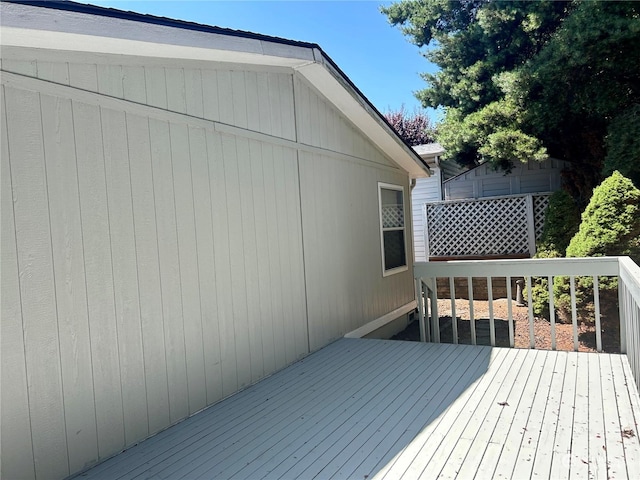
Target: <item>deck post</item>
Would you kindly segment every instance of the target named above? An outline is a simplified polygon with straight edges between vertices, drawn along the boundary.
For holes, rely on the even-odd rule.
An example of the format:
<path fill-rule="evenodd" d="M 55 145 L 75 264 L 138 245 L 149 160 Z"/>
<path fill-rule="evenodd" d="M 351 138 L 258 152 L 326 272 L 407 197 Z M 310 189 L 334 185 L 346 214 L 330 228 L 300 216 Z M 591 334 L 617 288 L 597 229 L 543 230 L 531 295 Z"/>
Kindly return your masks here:
<path fill-rule="evenodd" d="M 620 354 L 626 354 L 626 318 L 628 314 L 626 294 L 626 287 L 618 275 L 618 298 L 619 312 L 620 334 Z"/>
<path fill-rule="evenodd" d="M 417 300 L 418 316 L 420 335 L 420 342 L 426 342 L 425 328 L 424 301 L 422 283 L 422 278 L 415 278 L 416 290 L 416 296 Z"/>

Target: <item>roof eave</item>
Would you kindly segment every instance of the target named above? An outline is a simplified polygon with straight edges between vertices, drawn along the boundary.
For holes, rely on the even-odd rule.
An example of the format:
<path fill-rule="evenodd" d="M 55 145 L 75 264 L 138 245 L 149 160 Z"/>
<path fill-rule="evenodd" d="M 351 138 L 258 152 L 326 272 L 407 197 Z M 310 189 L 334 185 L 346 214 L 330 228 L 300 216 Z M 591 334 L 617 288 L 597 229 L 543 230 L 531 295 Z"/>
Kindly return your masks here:
<path fill-rule="evenodd" d="M 197 24 L 68 2 L 41 2 L 37 5 L 2 1 L 2 45 L 54 50 L 236 63 L 254 65 L 270 65 L 290 68 L 299 73 L 332 102 L 390 158 L 412 178 L 428 176 L 430 171 L 426 163 L 406 144 L 399 138 L 380 113 L 326 54 L 317 45 Z M 57 9 L 58 15 L 51 15 L 51 8 Z M 145 28 L 140 28 L 140 23 L 145 24 Z"/>

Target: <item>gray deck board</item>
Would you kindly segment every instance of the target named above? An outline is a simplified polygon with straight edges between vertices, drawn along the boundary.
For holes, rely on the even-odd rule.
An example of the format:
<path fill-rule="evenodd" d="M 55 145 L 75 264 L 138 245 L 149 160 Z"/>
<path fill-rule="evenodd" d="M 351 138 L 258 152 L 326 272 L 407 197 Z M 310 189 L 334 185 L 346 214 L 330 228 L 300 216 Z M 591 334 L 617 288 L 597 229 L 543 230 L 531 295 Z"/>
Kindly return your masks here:
<path fill-rule="evenodd" d="M 468 478 L 640 478 L 640 442 L 638 435 L 640 400 L 625 357 L 619 355 L 508 349 L 482 346 L 452 345 L 360 339 L 342 339 L 273 375 L 81 474 L 86 479 L 207 478 L 325 479 Z"/>

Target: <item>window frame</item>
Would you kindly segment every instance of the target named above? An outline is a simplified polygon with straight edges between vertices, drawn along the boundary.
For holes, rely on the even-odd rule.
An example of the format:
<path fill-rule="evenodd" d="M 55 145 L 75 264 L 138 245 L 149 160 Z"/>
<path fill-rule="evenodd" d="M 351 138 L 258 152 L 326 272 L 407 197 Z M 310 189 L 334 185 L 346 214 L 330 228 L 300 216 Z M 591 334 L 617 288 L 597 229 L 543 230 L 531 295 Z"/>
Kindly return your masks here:
<path fill-rule="evenodd" d="M 404 186 L 382 182 L 378 182 L 378 206 L 379 220 L 382 272 L 383 277 L 389 276 L 409 270 L 408 261 L 406 211 L 405 209 L 406 203 Z M 403 223 L 403 227 L 384 228 L 382 212 L 383 208 L 382 199 L 382 189 L 399 191 L 402 195 Z M 388 231 L 403 231 L 404 253 L 404 265 L 388 269 L 386 268 L 385 259 L 385 249 L 384 232 Z"/>

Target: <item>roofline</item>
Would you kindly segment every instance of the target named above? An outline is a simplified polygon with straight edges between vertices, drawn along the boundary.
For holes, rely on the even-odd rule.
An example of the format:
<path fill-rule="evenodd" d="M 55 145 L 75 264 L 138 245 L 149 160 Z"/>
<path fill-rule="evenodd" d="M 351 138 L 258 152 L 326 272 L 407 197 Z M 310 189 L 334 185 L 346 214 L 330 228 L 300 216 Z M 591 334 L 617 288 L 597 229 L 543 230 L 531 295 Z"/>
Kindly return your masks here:
<path fill-rule="evenodd" d="M 320 49 L 319 45 L 313 43 L 293 40 L 245 31 L 232 29 L 176 19 L 105 7 L 65 0 L 0 0 L 4 3 L 14 3 L 44 8 L 74 12 L 120 19 L 201 32 L 218 34 L 265 41 L 306 48 L 313 48 Z"/>
<path fill-rule="evenodd" d="M 394 138 L 398 144 L 413 160 L 423 170 L 425 175 L 429 175 L 430 170 L 426 161 L 412 149 L 411 145 L 398 135 L 394 128 L 373 104 L 318 44 L 293 40 L 250 32 L 225 28 L 146 14 L 62 0 L 47 1 L 11 0 L 2 0 L 2 3 L 11 3 L 37 7 L 105 17 L 197 32 L 261 41 L 311 50 L 316 63 L 330 66 L 329 71 L 333 70 L 343 86 L 347 86 L 360 101 L 362 105 L 384 130 Z M 408 172 L 412 173 L 406 165 L 398 164 Z M 317 58 L 315 52 L 319 53 L 321 59 Z M 393 161 L 398 160 L 392 157 Z"/>

